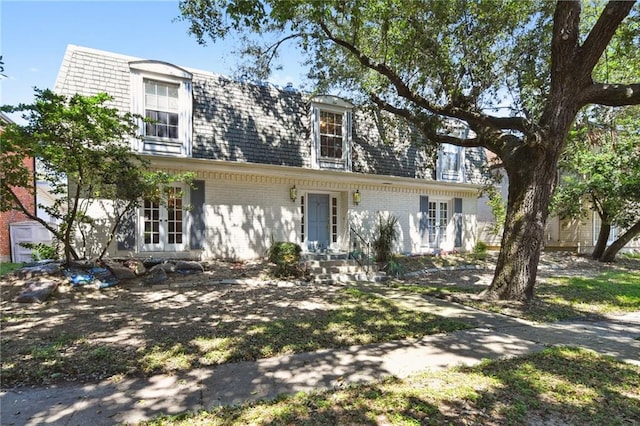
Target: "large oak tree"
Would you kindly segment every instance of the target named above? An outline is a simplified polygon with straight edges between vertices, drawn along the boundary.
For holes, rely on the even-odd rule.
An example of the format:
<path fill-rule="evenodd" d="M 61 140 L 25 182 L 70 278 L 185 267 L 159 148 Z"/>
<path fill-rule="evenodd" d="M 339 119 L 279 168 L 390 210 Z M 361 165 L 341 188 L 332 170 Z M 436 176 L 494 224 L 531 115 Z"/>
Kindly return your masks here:
<path fill-rule="evenodd" d="M 550 199 L 557 183 L 557 166 L 569 130 L 578 112 L 589 104 L 620 106 L 640 103 L 640 78 L 614 82 L 594 80 L 593 71 L 602 61 L 604 51 L 614 38 L 620 38 L 617 60 L 639 61 L 638 9 L 633 1 L 614 1 L 604 4 L 567 1 L 397 0 L 307 1 L 248 0 L 181 0 L 180 15 L 191 24 L 190 30 L 202 44 L 209 37 L 216 40 L 240 33 L 244 52 L 255 58 L 251 71 L 265 76 L 285 42 L 295 42 L 307 58 L 311 76 L 320 90 L 335 89 L 404 118 L 422 130 L 432 143 L 448 143 L 469 147 L 485 147 L 500 156 L 509 178 L 509 191 L 503 237 L 493 282 L 484 295 L 488 298 L 528 300 L 533 296 Z M 466 140 L 443 134 L 441 124 L 444 119 L 462 120 L 472 131 Z"/>

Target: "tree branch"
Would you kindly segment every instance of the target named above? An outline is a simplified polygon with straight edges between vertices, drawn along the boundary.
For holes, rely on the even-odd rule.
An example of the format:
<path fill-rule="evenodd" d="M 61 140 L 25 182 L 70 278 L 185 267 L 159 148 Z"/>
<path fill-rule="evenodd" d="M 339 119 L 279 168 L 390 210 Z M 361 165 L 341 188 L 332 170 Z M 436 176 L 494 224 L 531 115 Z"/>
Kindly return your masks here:
<path fill-rule="evenodd" d="M 325 23 L 321 22 L 320 25 L 326 36 L 335 43 L 344 48 L 357 58 L 362 65 L 377 72 L 388 79 L 395 89 L 399 96 L 436 115 L 445 116 L 456 118 L 472 123 L 473 122 L 486 127 L 490 127 L 494 129 L 507 129 L 519 131 L 523 133 L 528 133 L 531 129 L 532 123 L 524 117 L 494 117 L 453 106 L 447 106 L 441 107 L 433 104 L 423 97 L 415 93 L 407 86 L 399 75 L 385 64 L 375 62 L 368 56 L 363 53 L 353 44 L 339 38 L 335 37 Z M 385 102 L 390 107 L 392 106 Z M 386 110 L 390 111 L 387 107 Z"/>
<path fill-rule="evenodd" d="M 287 41 L 296 38 L 301 37 L 305 34 L 299 32 L 297 33 L 291 34 L 282 38 L 278 40 L 274 43 L 266 47 L 263 53 L 265 55 L 269 58 L 267 60 L 269 64 L 273 60 L 277 53 L 281 45 Z"/>
<path fill-rule="evenodd" d="M 582 92 L 581 101 L 583 105 L 590 104 L 598 104 L 610 106 L 617 106 L 636 105 L 640 104 L 640 83 L 636 84 L 606 84 L 598 83 L 592 85 Z"/>
<path fill-rule="evenodd" d="M 590 76 L 593 69 L 602 55 L 622 21 L 630 12 L 634 5 L 635 1 L 610 1 L 604 8 L 597 21 L 589 33 L 580 50 L 582 54 L 582 71 Z"/>
<path fill-rule="evenodd" d="M 438 133 L 432 128 L 429 125 L 425 120 L 418 117 L 413 113 L 406 109 L 396 107 L 383 100 L 374 94 L 370 94 L 371 100 L 380 108 L 393 114 L 404 118 L 420 129 L 425 135 L 429 139 L 438 144 L 443 143 L 466 147 L 485 147 L 487 144 L 482 141 L 478 138 L 472 138 L 464 139 Z"/>
<path fill-rule="evenodd" d="M 563 83 L 558 77 L 564 73 L 569 66 L 573 63 L 578 45 L 579 28 L 581 5 L 579 0 L 567 0 L 557 2 L 553 20 L 554 24 L 553 29 L 551 49 L 551 75 L 552 83 L 562 85 Z"/>

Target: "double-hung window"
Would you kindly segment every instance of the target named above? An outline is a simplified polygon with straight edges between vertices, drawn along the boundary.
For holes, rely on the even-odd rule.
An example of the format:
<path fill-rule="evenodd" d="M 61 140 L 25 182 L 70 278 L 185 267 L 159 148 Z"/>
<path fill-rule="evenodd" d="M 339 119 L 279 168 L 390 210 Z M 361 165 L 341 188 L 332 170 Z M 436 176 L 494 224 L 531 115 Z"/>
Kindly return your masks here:
<path fill-rule="evenodd" d="M 463 182 L 464 180 L 463 168 L 464 162 L 464 148 L 449 144 L 442 144 L 439 154 L 438 163 L 438 176 L 440 181 Z"/>
<path fill-rule="evenodd" d="M 179 85 L 149 80 L 144 80 L 145 96 L 145 117 L 150 120 L 145 123 L 145 137 L 151 137 L 165 138 L 179 140 Z"/>
<path fill-rule="evenodd" d="M 343 115 L 344 114 L 321 110 L 320 113 L 320 156 L 322 157 L 334 159 L 342 159 L 343 155 Z"/>
<path fill-rule="evenodd" d="M 140 119 L 140 128 L 141 140 L 133 141 L 135 150 L 147 154 L 184 157 L 191 155 L 192 145 L 192 74 L 176 66 L 162 62 L 154 61 L 135 61 L 129 63 L 131 79 L 132 112 L 145 118 L 144 122 Z"/>
<path fill-rule="evenodd" d="M 312 129 L 312 147 L 311 158 L 313 167 L 321 169 L 346 170 L 351 170 L 351 125 L 353 105 L 342 99 L 329 95 L 313 97 L 311 101 Z"/>

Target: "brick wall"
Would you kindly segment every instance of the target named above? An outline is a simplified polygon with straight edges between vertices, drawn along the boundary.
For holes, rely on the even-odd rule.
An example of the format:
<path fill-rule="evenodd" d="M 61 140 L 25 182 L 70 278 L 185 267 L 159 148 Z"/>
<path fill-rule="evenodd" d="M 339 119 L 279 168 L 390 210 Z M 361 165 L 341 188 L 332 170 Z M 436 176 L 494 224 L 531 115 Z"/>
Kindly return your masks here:
<path fill-rule="evenodd" d="M 0 212 L 0 261 L 9 261 L 11 252 L 9 226 L 12 223 L 28 220 L 28 217 L 22 212 L 15 210 L 4 212 Z M 35 214 L 35 209 L 34 196 L 27 189 L 21 188 L 16 188 L 16 192 L 23 205 L 33 213 Z M 23 162 L 26 168 L 32 172 L 33 172 L 34 163 L 32 158 L 25 158 Z"/>

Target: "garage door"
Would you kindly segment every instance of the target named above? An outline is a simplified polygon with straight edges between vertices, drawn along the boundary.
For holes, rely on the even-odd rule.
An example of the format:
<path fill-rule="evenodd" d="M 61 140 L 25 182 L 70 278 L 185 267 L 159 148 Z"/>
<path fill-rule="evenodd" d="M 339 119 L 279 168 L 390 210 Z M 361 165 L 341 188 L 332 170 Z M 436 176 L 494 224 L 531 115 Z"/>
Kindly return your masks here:
<path fill-rule="evenodd" d="M 10 223 L 10 237 L 12 262 L 20 263 L 21 262 L 31 262 L 31 249 L 26 248 L 21 246 L 21 243 L 40 243 L 51 244 L 52 240 L 51 233 L 39 223 L 34 221 L 27 221 L 23 222 Z"/>

